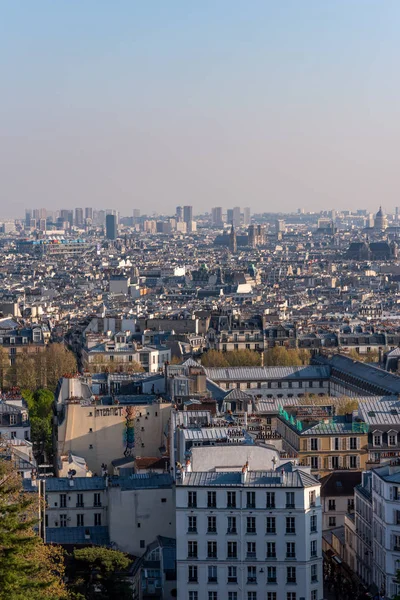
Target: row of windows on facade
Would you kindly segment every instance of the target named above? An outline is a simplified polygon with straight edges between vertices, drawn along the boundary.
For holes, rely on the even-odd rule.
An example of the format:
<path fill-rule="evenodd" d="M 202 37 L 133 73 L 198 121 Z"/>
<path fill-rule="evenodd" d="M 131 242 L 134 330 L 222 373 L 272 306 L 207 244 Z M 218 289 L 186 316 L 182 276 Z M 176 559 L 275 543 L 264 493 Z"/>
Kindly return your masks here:
<path fill-rule="evenodd" d="M 84 500 L 84 496 L 81 492 L 75 495 L 77 496 L 73 496 L 74 499 L 71 504 L 71 507 L 75 505 L 77 507 L 84 507 L 85 505 Z M 67 507 L 68 503 L 68 499 L 71 499 L 71 496 L 67 496 L 67 494 L 59 494 L 59 507 L 63 508 Z M 97 492 L 93 494 L 93 505 L 88 506 L 98 507 L 102 506 L 101 498 L 101 494 Z M 46 495 L 46 504 L 49 500 L 48 495 Z M 53 506 L 57 506 L 57 502 L 55 502 Z"/>
<path fill-rule="evenodd" d="M 246 528 L 245 532 L 248 534 L 255 534 L 260 531 L 257 528 L 257 522 L 256 517 L 246 517 Z M 237 517 L 233 516 L 227 516 L 227 527 L 226 534 L 237 534 L 238 530 L 237 523 Z M 296 518 L 289 516 L 284 518 L 286 527 L 285 532 L 287 534 L 296 534 Z M 266 534 L 277 534 L 276 517 L 267 516 L 266 518 Z M 217 533 L 217 516 L 207 516 L 207 533 Z M 188 516 L 188 533 L 197 533 L 197 516 Z M 310 515 L 310 533 L 315 533 L 317 530 L 317 515 Z"/>
<path fill-rule="evenodd" d="M 306 387 L 311 388 L 320 388 L 324 387 L 324 381 L 312 381 L 284 382 L 279 381 L 275 382 L 267 381 L 269 382 L 257 382 L 256 387 L 257 389 L 265 388 L 270 389 L 294 389 Z M 255 387 L 250 380 L 246 382 L 226 382 L 225 384 L 226 390 L 235 385 L 237 389 L 240 389 L 240 386 L 245 383 L 247 390 Z"/>
<path fill-rule="evenodd" d="M 218 545 L 217 541 L 207 541 L 207 558 L 212 559 L 218 558 Z M 238 558 L 238 541 L 227 542 L 227 558 L 229 559 Z M 246 558 L 255 559 L 257 558 L 257 547 L 256 542 L 247 542 L 245 547 L 246 549 Z M 287 559 L 296 559 L 296 542 L 286 542 L 286 552 L 284 558 Z M 266 559 L 277 559 L 276 543 L 274 542 L 267 542 L 266 547 Z M 197 541 L 188 541 L 188 558 L 198 558 L 198 545 Z M 318 553 L 318 548 L 316 539 L 310 542 L 310 558 L 316 558 Z"/>
<path fill-rule="evenodd" d="M 277 600 L 277 592 L 267 592 L 267 594 L 258 595 L 256 591 L 247 591 L 247 600 Z M 228 600 L 245 600 L 241 591 L 239 597 L 239 593 L 235 591 L 228 591 Z M 199 600 L 199 594 L 197 590 L 193 590 L 188 592 L 188 600 Z M 218 600 L 218 591 L 208 591 L 208 600 Z M 296 592 L 286 592 L 286 600 L 297 600 L 297 596 Z M 311 590 L 310 600 L 317 600 L 318 596 L 318 590 Z"/>
<path fill-rule="evenodd" d="M 355 450 L 360 449 L 361 441 L 359 437 L 332 437 L 331 440 L 331 450 L 340 451 L 351 450 Z M 308 450 L 317 451 L 322 449 L 321 444 L 321 438 L 314 437 L 303 441 L 303 450 L 306 451 Z"/>
<path fill-rule="evenodd" d="M 327 457 L 319 456 L 311 456 L 307 457 L 307 461 L 312 469 L 316 469 L 327 468 L 330 470 L 335 469 L 339 469 L 345 467 L 352 469 L 359 469 L 361 460 L 359 455 L 349 455 L 345 456 L 331 456 Z"/>
<path fill-rule="evenodd" d="M 63 527 L 74 526 L 70 524 L 71 518 L 66 514 L 59 514 L 59 522 L 55 522 L 55 526 Z M 76 514 L 76 526 L 78 527 L 88 525 L 85 521 L 85 514 Z M 102 526 L 102 513 L 94 513 L 94 526 Z M 45 522 L 46 528 L 48 525 L 48 513 L 45 516 Z"/>
<path fill-rule="evenodd" d="M 266 492 L 266 500 L 265 504 L 262 508 L 272 509 L 277 508 L 281 508 L 292 509 L 296 508 L 294 492 L 285 492 L 285 501 L 280 507 L 276 502 L 276 496 L 275 492 Z M 226 508 L 234 508 L 238 507 L 237 500 L 237 493 L 234 491 L 228 491 L 226 498 Z M 246 508 L 253 509 L 258 508 L 256 504 L 256 494 L 253 490 L 246 493 Z M 207 508 L 217 508 L 217 495 L 216 491 L 207 491 Z M 196 491 L 188 491 L 188 508 L 197 508 L 197 503 L 198 495 Z M 316 502 L 316 492 L 314 490 L 309 492 L 309 502 L 310 506 L 315 506 Z"/>

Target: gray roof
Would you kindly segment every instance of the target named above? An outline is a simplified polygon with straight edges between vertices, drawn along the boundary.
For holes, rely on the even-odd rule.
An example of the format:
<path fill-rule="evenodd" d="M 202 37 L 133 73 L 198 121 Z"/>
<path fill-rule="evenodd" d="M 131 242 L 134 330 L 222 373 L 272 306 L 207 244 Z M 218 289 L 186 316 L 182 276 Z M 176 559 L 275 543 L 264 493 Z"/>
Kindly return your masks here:
<path fill-rule="evenodd" d="M 190 440 L 211 440 L 224 439 L 228 437 L 230 432 L 232 433 L 235 429 L 230 428 L 226 427 L 213 427 L 211 428 L 205 427 L 203 428 L 191 428 L 183 430 L 185 439 Z M 244 433 L 242 430 L 240 435 L 231 437 L 244 437 Z M 239 429 L 240 427 L 236 428 Z"/>
<path fill-rule="evenodd" d="M 314 359 L 318 364 L 322 364 L 336 369 L 342 373 L 351 375 L 371 385 L 374 385 L 385 391 L 388 394 L 400 394 L 400 377 L 383 370 L 338 354 L 329 357 L 319 356 Z"/>
<path fill-rule="evenodd" d="M 104 526 L 97 526 L 95 527 L 56 527 L 46 528 L 46 539 L 47 543 L 51 543 L 65 545 L 99 545 L 106 546 L 110 544 L 110 541 L 108 527 Z M 86 538 L 86 533 L 89 532 L 89 539 Z"/>
<path fill-rule="evenodd" d="M 74 477 L 72 481 L 74 485 L 70 486 L 69 478 L 65 477 L 60 478 L 46 478 L 46 492 L 56 492 L 69 491 L 67 492 L 78 491 L 105 490 L 106 486 L 105 478 L 101 477 Z"/>
<path fill-rule="evenodd" d="M 168 488 L 172 486 L 173 478 L 167 473 L 145 473 L 141 474 L 135 474 L 128 477 L 114 477 L 110 478 L 110 487 L 120 487 L 123 491 L 139 489 Z"/>
<path fill-rule="evenodd" d="M 395 425 L 398 427 L 400 424 L 400 401 L 392 396 L 385 396 L 378 398 L 374 397 L 363 401 L 359 406 L 358 412 L 361 418 L 367 423 L 371 425 Z"/>
<path fill-rule="evenodd" d="M 248 471 L 245 484 L 241 484 L 241 472 L 197 472 L 185 473 L 184 486 L 197 486 L 201 487 L 208 486 L 233 487 L 290 487 L 301 488 L 319 485 L 318 479 L 300 470 L 296 470 L 291 472 L 285 472 L 284 478 L 278 471 Z"/>
<path fill-rule="evenodd" d="M 207 378 L 214 381 L 229 380 L 237 380 L 249 381 L 279 379 L 301 380 L 308 379 L 327 379 L 330 375 L 330 371 L 329 367 L 324 367 L 311 365 L 309 366 L 285 367 L 214 367 L 204 368 Z"/>

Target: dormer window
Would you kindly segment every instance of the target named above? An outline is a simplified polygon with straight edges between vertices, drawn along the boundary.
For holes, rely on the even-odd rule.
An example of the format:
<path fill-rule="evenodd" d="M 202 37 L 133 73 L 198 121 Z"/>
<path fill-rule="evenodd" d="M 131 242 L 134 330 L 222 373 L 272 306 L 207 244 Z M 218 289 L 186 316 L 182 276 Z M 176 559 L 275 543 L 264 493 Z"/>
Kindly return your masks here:
<path fill-rule="evenodd" d="M 10 344 L 15 344 L 16 340 L 16 339 L 15 337 L 11 337 L 10 340 Z"/>
<path fill-rule="evenodd" d="M 29 343 L 28 342 L 28 338 L 27 337 L 23 337 L 22 339 L 22 343 L 25 344 Z"/>

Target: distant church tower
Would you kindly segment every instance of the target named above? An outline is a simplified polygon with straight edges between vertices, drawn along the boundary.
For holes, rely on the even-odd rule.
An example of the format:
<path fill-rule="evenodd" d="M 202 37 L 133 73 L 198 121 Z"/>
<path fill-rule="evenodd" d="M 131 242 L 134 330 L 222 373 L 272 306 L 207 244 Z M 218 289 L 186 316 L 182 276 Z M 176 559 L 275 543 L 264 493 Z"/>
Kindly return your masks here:
<path fill-rule="evenodd" d="M 237 238 L 236 233 L 234 227 L 232 222 L 232 224 L 231 231 L 229 235 L 229 249 L 232 253 L 236 253 L 237 251 Z"/>

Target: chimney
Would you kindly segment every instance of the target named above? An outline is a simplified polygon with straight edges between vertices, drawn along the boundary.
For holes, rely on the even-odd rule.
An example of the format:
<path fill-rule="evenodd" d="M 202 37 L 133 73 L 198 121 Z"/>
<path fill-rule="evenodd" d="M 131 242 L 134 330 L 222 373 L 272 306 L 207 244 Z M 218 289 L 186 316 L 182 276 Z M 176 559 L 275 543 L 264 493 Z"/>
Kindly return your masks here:
<path fill-rule="evenodd" d="M 186 473 L 190 473 L 192 472 L 192 468 L 190 459 L 187 459 L 186 462 Z"/>
<path fill-rule="evenodd" d="M 243 467 L 241 473 L 241 483 L 244 484 L 246 483 L 247 478 L 248 466 L 248 462 L 246 462 L 246 463 Z"/>

